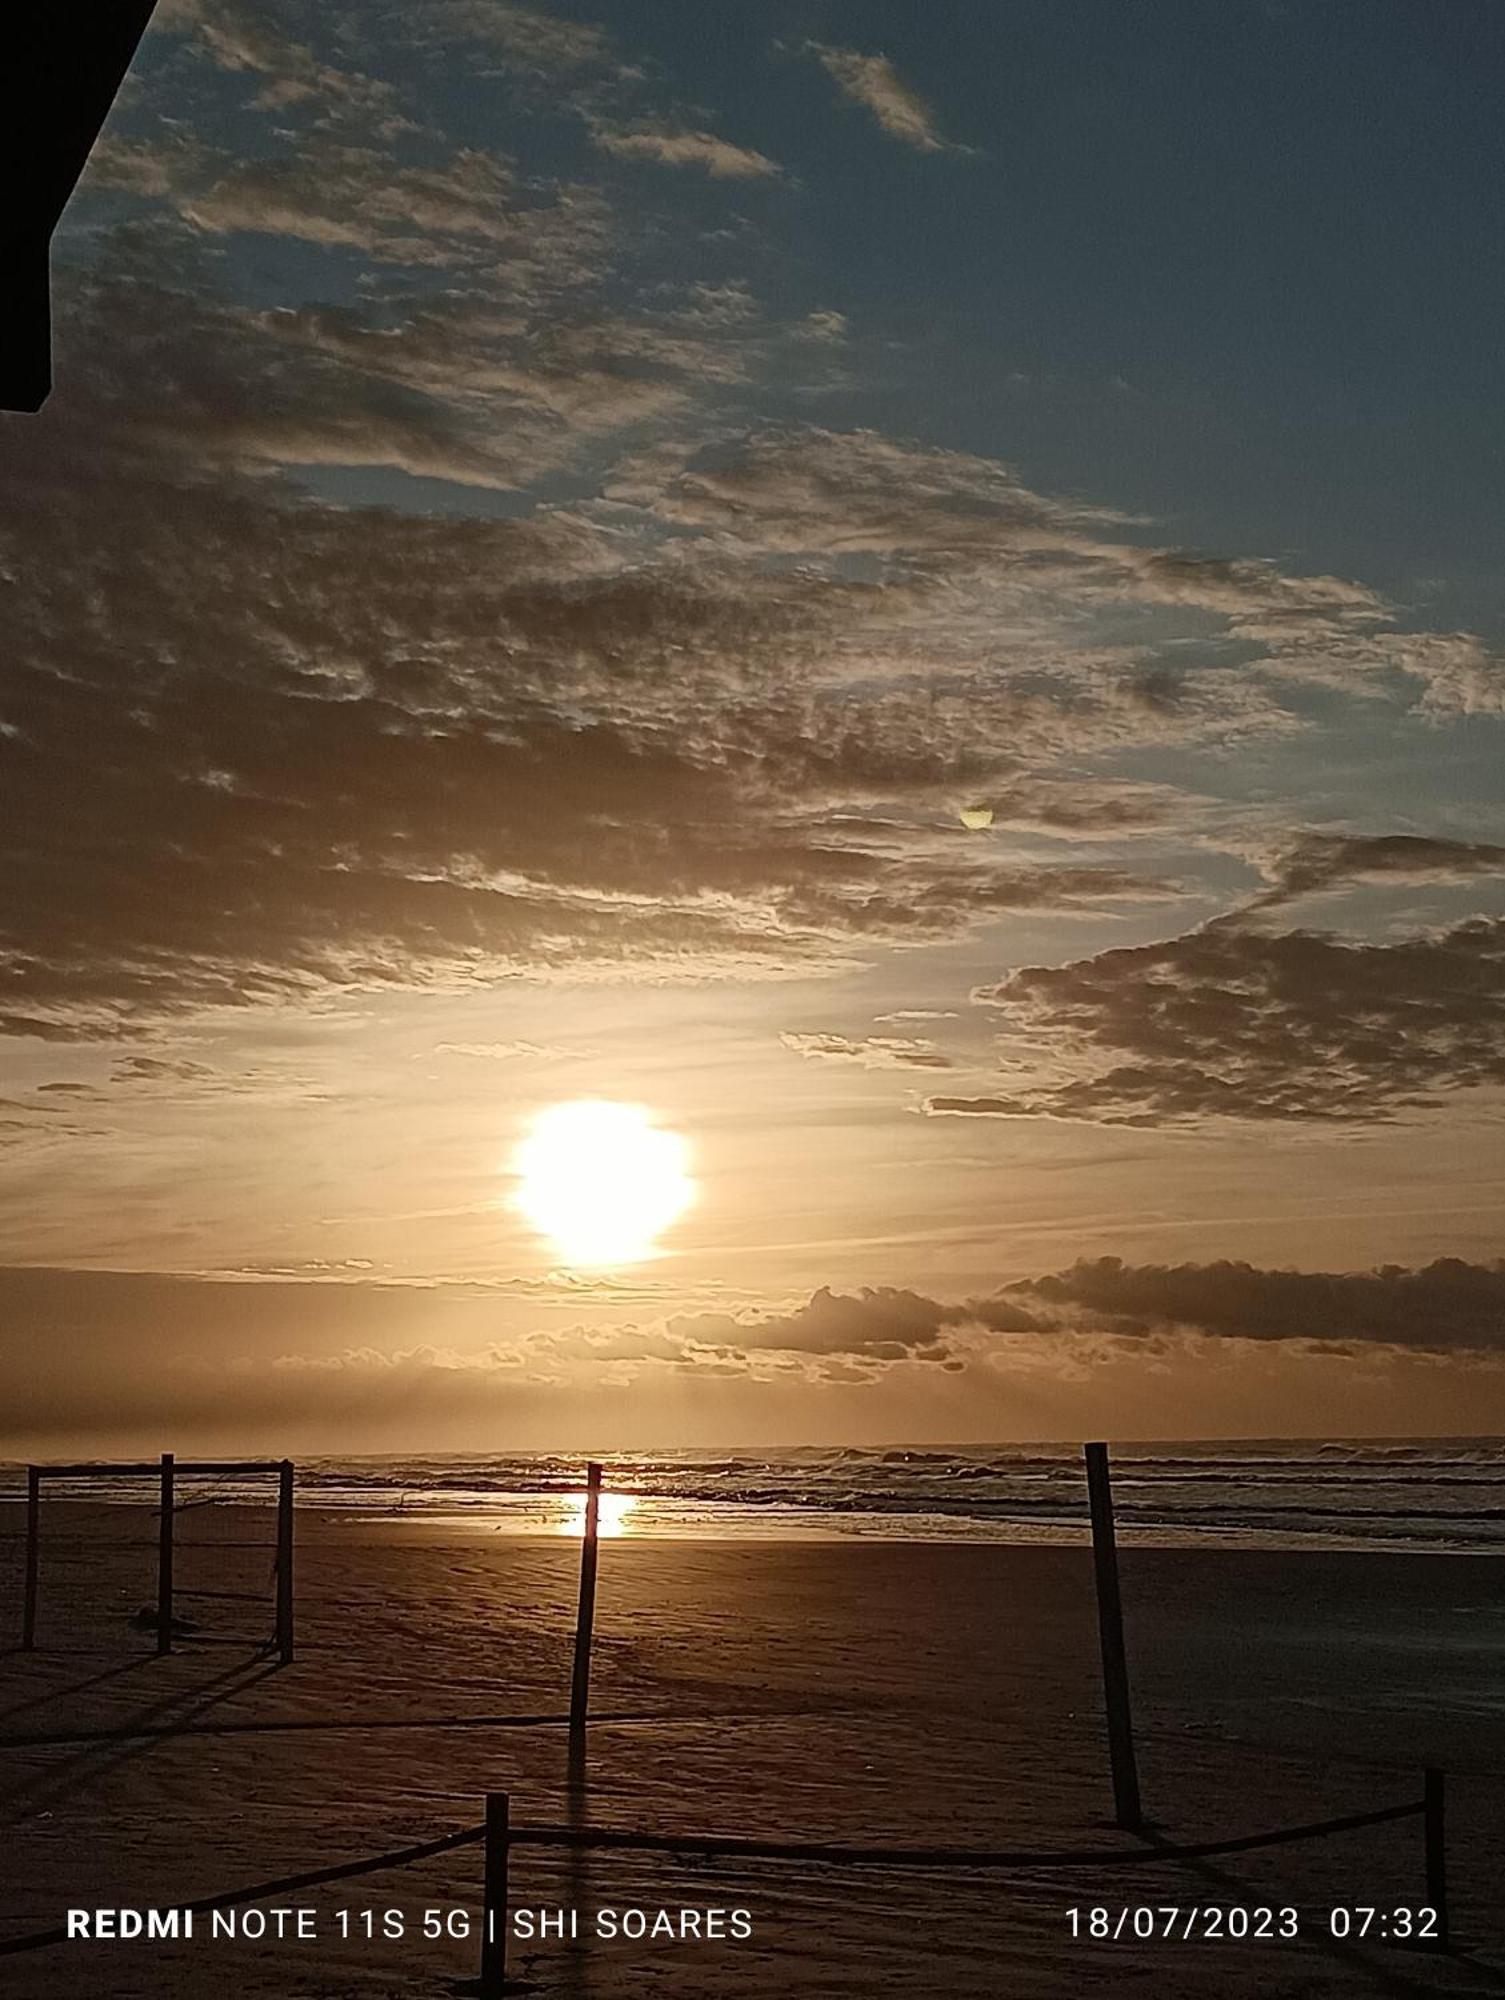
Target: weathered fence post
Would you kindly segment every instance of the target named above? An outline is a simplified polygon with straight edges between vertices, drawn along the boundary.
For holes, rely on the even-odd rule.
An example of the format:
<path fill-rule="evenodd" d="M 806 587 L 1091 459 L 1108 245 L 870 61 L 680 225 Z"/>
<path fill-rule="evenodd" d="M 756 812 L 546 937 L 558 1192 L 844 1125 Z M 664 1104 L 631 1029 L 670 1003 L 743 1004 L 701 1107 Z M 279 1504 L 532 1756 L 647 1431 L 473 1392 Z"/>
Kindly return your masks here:
<path fill-rule="evenodd" d="M 280 1665 L 292 1664 L 294 1656 L 294 1543 L 293 1532 L 294 1510 L 294 1467 L 292 1461 L 284 1460 L 278 1465 L 279 1481 L 276 1566 L 276 1640 Z"/>
<path fill-rule="evenodd" d="M 1138 1831 L 1143 1823 L 1133 1738 L 1107 1444 L 1098 1441 L 1084 1446 L 1089 1496 L 1106 1716 L 1117 1825 L 1126 1830 Z"/>
<path fill-rule="evenodd" d="M 481 1962 L 478 1989 L 481 2000 L 500 2000 L 505 1990 L 510 1848 L 509 1816 L 510 1810 L 508 1793 L 494 1792 L 486 1795 Z"/>
<path fill-rule="evenodd" d="M 39 1572 L 40 1534 L 40 1468 L 34 1465 L 27 1468 L 27 1510 L 25 1536 L 25 1561 L 23 1595 L 22 1648 L 31 1651 L 35 1646 Z"/>
<path fill-rule="evenodd" d="M 1449 1950 L 1449 1926 L 1445 1831 L 1445 1777 L 1442 1770 L 1428 1767 L 1424 1773 L 1424 1805 L 1425 1857 L 1428 1904 L 1435 1910 L 1437 1919 L 1437 1949 L 1443 1953 Z"/>
<path fill-rule="evenodd" d="M 602 1468 L 599 1463 L 589 1462 L 587 1470 L 587 1487 L 570 1713 L 571 1733 L 583 1732 L 587 1717 L 597 1569 L 600 1499 Z"/>
<path fill-rule="evenodd" d="M 174 1454 L 165 1451 L 161 1456 L 158 1574 L 157 1649 L 159 1656 L 171 1651 L 173 1608 L 174 1497 Z"/>

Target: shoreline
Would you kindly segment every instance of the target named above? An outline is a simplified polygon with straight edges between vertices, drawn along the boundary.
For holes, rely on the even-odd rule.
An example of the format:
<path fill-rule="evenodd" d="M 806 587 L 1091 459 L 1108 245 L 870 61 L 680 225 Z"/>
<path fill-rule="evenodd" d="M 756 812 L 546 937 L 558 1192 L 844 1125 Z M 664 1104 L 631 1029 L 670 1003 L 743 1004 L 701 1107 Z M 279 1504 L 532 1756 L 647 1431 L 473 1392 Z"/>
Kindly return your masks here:
<path fill-rule="evenodd" d="M 629 1526 L 602 1528 L 602 1549 L 631 1545 L 785 1545 L 1000 1549 L 1087 1549 L 1091 1540 L 1088 1521 L 1045 1523 L 886 1513 L 881 1510 L 790 1510 L 781 1521 L 769 1520 L 768 1511 L 724 1502 L 725 1516 L 708 1518 L 702 1501 L 700 1518 L 685 1520 L 654 1511 L 654 1496 L 644 1496 Z M 525 1515 L 540 1496 L 497 1494 L 495 1500 L 517 1499 L 519 1508 L 370 1505 L 338 1505 L 314 1497 L 299 1498 L 295 1515 L 300 1526 L 316 1522 L 324 1532 L 392 1531 L 414 1539 L 579 1543 L 580 1511 L 563 1497 L 531 1519 Z M 1308 1535 L 1245 1528 L 1127 1523 L 1120 1518 L 1115 1531 L 1121 1550 L 1205 1552 L 1212 1555 L 1377 1556 L 1505 1560 L 1505 1549 L 1459 1546 L 1421 1537 Z M 84 1522 L 94 1515 L 156 1520 L 156 1496 L 144 1490 L 139 1498 L 80 1499 L 47 1497 L 43 1504 L 43 1526 Z M 218 1534 L 218 1523 L 265 1516 L 269 1510 L 250 1501 L 224 1501 L 195 1510 L 195 1533 Z M 25 1500 L 0 1497 L 0 1546 L 23 1539 Z"/>

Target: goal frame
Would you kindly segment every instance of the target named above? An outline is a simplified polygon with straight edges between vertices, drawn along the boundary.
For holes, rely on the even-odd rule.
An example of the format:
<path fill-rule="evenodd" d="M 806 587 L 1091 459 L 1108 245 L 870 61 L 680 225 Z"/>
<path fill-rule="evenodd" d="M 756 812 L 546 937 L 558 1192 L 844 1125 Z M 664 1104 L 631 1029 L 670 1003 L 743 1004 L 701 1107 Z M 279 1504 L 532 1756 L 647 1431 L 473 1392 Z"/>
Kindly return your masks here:
<path fill-rule="evenodd" d="M 280 1665 L 292 1664 L 295 1651 L 293 1572 L 295 1466 L 292 1460 L 179 1461 L 172 1452 L 164 1452 L 157 1461 L 135 1462 L 44 1463 L 28 1465 L 21 1649 L 34 1652 L 40 1587 L 41 1503 L 44 1479 L 156 1478 L 160 1485 L 156 1624 L 157 1654 L 172 1652 L 175 1489 L 176 1475 L 278 1475 L 276 1556 L 275 1629 L 268 1649 L 276 1651 Z"/>

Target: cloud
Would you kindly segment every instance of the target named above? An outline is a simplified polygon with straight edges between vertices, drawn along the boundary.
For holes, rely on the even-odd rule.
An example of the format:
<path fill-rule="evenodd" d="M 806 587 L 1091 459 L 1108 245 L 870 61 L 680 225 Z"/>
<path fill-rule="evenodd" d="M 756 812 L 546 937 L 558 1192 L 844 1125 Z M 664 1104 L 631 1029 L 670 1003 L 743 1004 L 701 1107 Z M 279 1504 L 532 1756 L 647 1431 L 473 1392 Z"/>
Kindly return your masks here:
<path fill-rule="evenodd" d="M 1006 1296 L 1024 1298 L 1057 1323 L 1137 1335 L 1173 1325 L 1221 1338 L 1376 1343 L 1427 1349 L 1505 1353 L 1505 1260 L 1482 1265 L 1446 1257 L 1416 1270 L 1391 1265 L 1363 1272 L 1316 1272 L 1266 1269 L 1224 1260 L 1207 1265 L 1129 1266 L 1111 1256 L 1077 1263 L 1067 1271 L 1011 1285 Z"/>
<path fill-rule="evenodd" d="M 611 36 L 600 26 L 502 0 L 427 0 L 418 24 L 429 39 L 439 43 L 462 37 L 493 46 L 520 67 L 547 76 L 606 66 L 619 66 Z"/>
<path fill-rule="evenodd" d="M 889 57 L 813 42 L 806 45 L 847 99 L 869 112 L 888 136 L 922 153 L 963 152 L 970 150 L 947 141 L 938 133 L 930 105 L 900 76 Z"/>
<path fill-rule="evenodd" d="M 1102 599 L 1161 608 L 1166 588 L 1212 617 L 1248 598 L 1326 623 L 1343 586 L 1224 564 L 1189 565 L 1104 536 L 1112 517 L 1034 493 L 997 463 L 878 437 L 780 428 L 628 458 L 600 506 L 544 507 L 511 521 L 320 506 L 268 473 L 291 460 L 393 464 L 485 485 L 519 481 L 667 395 L 700 395 L 754 308 L 743 293 L 694 296 L 679 316 L 566 324 L 531 336 L 528 360 L 486 341 L 484 314 L 431 310 L 385 332 L 341 310 L 249 314 L 190 286 L 177 241 L 127 235 L 94 273 L 67 290 L 61 320 L 80 386 L 29 429 L 5 432 L 0 541 L 16 581 L 1 743 L 16 881 L 9 1011 L 76 1033 L 118 1032 L 168 1005 L 185 1008 L 386 984 L 476 985 L 519 974 L 688 975 L 785 971 L 887 944 L 960 935 L 1010 910 L 1081 910 L 1174 895 L 1171 884 L 1133 869 L 1020 857 L 999 834 L 1011 825 L 1079 840 L 1166 826 L 1187 803 L 1172 791 L 1082 774 L 1081 758 L 1135 744 L 1225 743 L 1240 730 L 1294 726 L 1258 685 L 1258 667 L 1184 674 L 1173 697 L 1144 698 L 1135 649 L 1099 642 L 1091 628 Z M 990 799 L 996 828 L 982 841 L 956 825 L 957 798 Z M 125 700 L 119 661 L 143 664 Z"/>
<path fill-rule="evenodd" d="M 440 1042 L 435 1048 L 435 1053 L 498 1062 L 563 1059 L 571 1057 L 578 1052 L 556 1045 L 542 1044 L 527 1040 L 513 1040 L 501 1042 L 469 1043 Z"/>
<path fill-rule="evenodd" d="M 1321 686 L 1441 671 L 1363 585 L 1145 544 L 1144 526 L 1111 509 L 1035 491 L 998 461 L 868 432 L 748 422 L 769 384 L 827 380 L 845 325 L 832 313 L 779 322 L 727 271 L 647 284 L 636 258 L 664 227 L 620 215 L 601 191 L 519 171 L 501 152 L 449 144 L 424 125 L 382 135 L 396 102 L 351 85 L 367 123 L 334 113 L 336 73 L 369 78 L 396 21 L 204 0 L 166 16 L 179 67 L 250 78 L 263 97 L 258 145 L 229 155 L 181 125 L 121 129 L 99 166 L 99 189 L 155 208 L 79 238 L 79 261 L 59 273 L 59 339 L 68 388 L 30 428 L 0 431 L 0 555 L 15 586 L 0 708 L 0 817 L 17 894 L 0 945 L 11 1020 L 52 1036 L 113 1037 L 217 1004 L 310 1000 L 385 986 L 483 987 L 504 978 L 762 976 L 849 965 L 885 947 L 959 937 L 1011 912 L 1086 913 L 1180 894 L 1160 871 L 1083 853 L 1081 844 L 1171 832 L 1197 804 L 1169 785 L 1131 784 L 1090 761 L 1298 731 L 1304 666 Z M 534 10 L 475 2 L 430 31 L 486 37 L 527 70 L 596 77 L 569 112 L 640 137 L 700 128 L 640 114 L 627 70 L 601 33 Z M 296 481 L 365 467 L 506 497 L 507 519 L 328 505 Z M 225 239 L 252 231 L 332 260 L 339 300 L 255 306 L 234 295 Z M 985 839 L 962 832 L 956 809 L 978 800 L 994 814 Z"/>
<path fill-rule="evenodd" d="M 743 557 L 714 535 L 684 532 L 662 553 L 656 515 L 545 507 L 512 521 L 321 506 L 269 474 L 281 461 L 390 463 L 485 484 L 516 477 L 505 456 L 560 428 L 571 391 L 595 425 L 584 329 L 560 333 L 552 412 L 515 377 L 512 432 L 438 392 L 466 369 L 433 320 L 385 338 L 338 315 L 251 314 L 189 288 L 177 240 L 127 234 L 93 273 L 67 287 L 61 321 L 74 388 L 31 425 L 0 434 L 0 548 L 15 580 L 4 690 L 0 819 L 17 890 L 1 945 L 12 1015 L 83 1038 L 117 1034 L 176 1011 L 393 984 L 472 986 L 519 974 L 689 975 L 789 970 L 888 942 L 955 935 L 1008 909 L 1067 909 L 1172 893 L 1123 869 L 1022 862 L 1002 847 L 962 848 L 936 826 L 954 789 L 1001 776 L 1018 758 L 1028 712 L 1078 727 L 1050 697 L 966 688 L 941 696 L 912 640 L 859 705 L 849 700 L 845 648 L 861 644 L 872 676 L 884 620 L 910 615 L 903 591 L 768 567 L 763 538 Z M 699 300 L 680 330 L 657 321 L 637 332 L 686 344 L 672 364 L 687 374 L 730 302 Z M 898 498 L 898 467 L 884 447 L 881 484 Z"/>
<path fill-rule="evenodd" d="M 320 19 L 292 0 L 159 0 L 151 22 L 152 36 L 185 38 L 197 54 L 222 71 L 259 78 L 254 109 L 280 115 L 296 108 L 325 128 L 365 129 L 389 138 L 410 127 L 393 84 L 368 73 L 353 60 L 348 22 L 333 11 Z M 334 46 L 321 54 L 303 31 L 315 23 Z"/>
<path fill-rule="evenodd" d="M 952 1067 L 951 1059 L 926 1039 L 886 1037 L 851 1038 L 837 1033 L 785 1031 L 778 1037 L 783 1045 L 802 1057 L 853 1064 L 867 1069 L 944 1069 Z"/>
<path fill-rule="evenodd" d="M 1007 1355 L 1016 1344 L 1100 1335 L 1145 1343 L 1171 1330 L 1222 1339 L 1406 1348 L 1445 1353 L 1505 1354 L 1505 1259 L 1484 1265 L 1446 1257 L 1417 1270 L 1393 1265 L 1355 1272 L 1279 1270 L 1230 1261 L 1174 1266 L 1132 1266 L 1113 1256 L 1080 1261 L 1064 1271 L 1011 1281 L 994 1294 L 946 1303 L 908 1290 L 866 1287 L 846 1296 L 822 1288 L 805 1304 L 786 1312 L 749 1317 L 713 1313 L 679 1316 L 668 1321 L 669 1334 L 692 1345 L 751 1356 L 765 1350 L 890 1362 L 911 1358 L 944 1362 L 962 1353 Z"/>
<path fill-rule="evenodd" d="M 1351 1417 L 1358 1398 L 1382 1423 L 1403 1383 L 1461 1428 L 1461 1409 L 1478 1406 L 1480 1371 L 1505 1361 L 1505 1266 L 1444 1259 L 1422 1268 L 1333 1273 L 1269 1270 L 1238 1263 L 1135 1267 L 1108 1257 L 1009 1282 L 992 1295 L 948 1302 L 892 1286 L 816 1292 L 805 1302 L 759 1312 L 693 1311 L 650 1323 L 610 1322 L 517 1332 L 498 1323 L 507 1287 L 383 1283 L 360 1258 L 260 1268 L 233 1278 L 13 1267 L 0 1268 L 0 1309 L 13 1336 L 0 1350 L 0 1449 L 35 1456 L 39 1442 L 135 1449 L 169 1423 L 181 1439 L 253 1450 L 411 1449 L 414 1438 L 492 1450 L 501 1442 L 550 1450 L 611 1431 L 625 1444 L 652 1446 L 668 1395 L 702 1442 L 730 1436 L 751 1416 L 760 1437 L 786 1438 L 801 1419 L 849 1438 L 854 1421 L 906 1439 L 924 1398 L 953 1383 L 959 1399 L 927 1412 L 931 1426 L 986 1407 L 1005 1425 L 1048 1408 L 1063 1423 L 1094 1399 L 1132 1403 L 1135 1425 L 1163 1421 L 1167 1393 L 1204 1394 L 1208 1371 L 1241 1400 L 1270 1386 L 1260 1353 L 1309 1367 L 1329 1356 L 1341 1369 L 1320 1379 Z"/>
<path fill-rule="evenodd" d="M 948 1323 L 948 1308 L 912 1292 L 883 1287 L 844 1296 L 821 1287 L 807 1303 L 792 1312 L 749 1320 L 723 1314 L 680 1315 L 668 1321 L 669 1334 L 690 1344 L 739 1354 L 773 1350 L 811 1355 L 841 1355 L 881 1362 L 920 1356 L 930 1359 L 944 1358 L 943 1330 Z"/>
<path fill-rule="evenodd" d="M 1415 835 L 1354 835 L 1311 832 L 1273 856 L 1267 870 L 1275 885 L 1256 901 L 1256 907 L 1269 908 L 1308 895 L 1356 883 L 1393 881 L 1403 883 L 1461 880 L 1480 875 L 1505 873 L 1505 846 Z"/>
<path fill-rule="evenodd" d="M 983 1098 L 936 1097 L 926 1107 L 935 1114 L 1070 1118 L 1134 1126 L 1191 1125 L 1215 1118 L 1312 1122 L 1381 1120 L 1435 1104 L 1439 1093 L 1505 1084 L 1505 922 L 1481 920 L 1391 943 L 1360 943 L 1306 930 L 1274 935 L 1224 919 L 1169 941 L 1106 952 L 1057 967 L 1025 967 L 973 996 L 1002 1014 L 1010 1056 L 1011 1086 Z"/>
<path fill-rule="evenodd" d="M 779 164 L 755 149 L 739 146 L 708 131 L 675 126 L 644 119 L 628 125 L 594 118 L 589 127 L 594 145 L 614 157 L 668 166 L 698 168 L 713 179 L 748 180 L 778 178 L 782 172 Z"/>
<path fill-rule="evenodd" d="M 92 157 L 85 186 L 93 193 L 117 191 L 158 199 L 203 238 L 248 234 L 296 241 L 327 251 L 354 251 L 395 271 L 464 273 L 473 294 L 518 305 L 550 299 L 595 281 L 607 269 L 612 218 L 603 197 L 593 188 L 566 182 L 544 184 L 517 175 L 509 159 L 484 147 L 451 148 L 426 140 L 424 160 L 396 159 L 390 147 L 326 131 L 287 133 L 266 153 L 239 159 L 173 127 L 151 141 L 129 141 L 111 134 Z M 196 288 L 201 298 L 213 283 L 206 265 Z"/>

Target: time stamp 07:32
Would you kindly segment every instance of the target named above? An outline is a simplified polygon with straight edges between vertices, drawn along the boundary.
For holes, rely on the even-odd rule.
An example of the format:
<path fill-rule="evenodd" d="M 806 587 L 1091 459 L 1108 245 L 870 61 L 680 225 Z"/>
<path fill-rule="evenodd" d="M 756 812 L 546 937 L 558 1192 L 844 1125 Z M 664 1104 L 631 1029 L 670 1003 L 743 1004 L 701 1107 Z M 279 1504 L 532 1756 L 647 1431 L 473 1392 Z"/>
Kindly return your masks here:
<path fill-rule="evenodd" d="M 1316 1935 L 1334 1939 L 1438 1946 L 1442 1936 L 1438 1910 L 1432 1907 L 1336 1905 L 1323 1910 L 1303 1912 L 1292 1906 L 1195 1905 L 1093 1905 L 1075 1905 L 1064 1911 L 1070 1937 L 1088 1943 L 1175 1941 L 1195 1942 L 1288 1941 Z"/>

